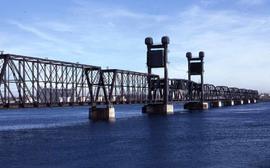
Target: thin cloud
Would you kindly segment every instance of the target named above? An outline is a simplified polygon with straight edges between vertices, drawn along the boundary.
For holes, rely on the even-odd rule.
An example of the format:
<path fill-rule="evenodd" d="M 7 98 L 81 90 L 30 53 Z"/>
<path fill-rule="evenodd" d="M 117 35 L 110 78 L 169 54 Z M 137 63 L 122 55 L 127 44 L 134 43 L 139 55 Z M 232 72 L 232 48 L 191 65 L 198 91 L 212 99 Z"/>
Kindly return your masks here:
<path fill-rule="evenodd" d="M 239 4 L 252 6 L 253 5 L 262 5 L 267 1 L 265 0 L 238 0 L 238 2 Z"/>
<path fill-rule="evenodd" d="M 145 22 L 143 21 L 161 22 L 165 21 L 169 19 L 169 16 L 166 14 L 155 14 L 143 12 L 136 11 L 126 7 L 115 5 L 105 6 L 104 4 L 100 3 L 96 3 L 89 1 L 83 1 L 79 0 L 78 2 L 76 1 L 75 3 L 76 5 L 73 10 L 74 14 L 80 17 L 84 14 L 86 18 L 87 16 L 89 20 L 100 18 L 100 19 L 113 20 L 122 20 L 122 22 L 126 20 L 134 20 L 134 22 L 139 22 L 137 21 Z"/>
<path fill-rule="evenodd" d="M 35 24 L 38 25 L 40 27 L 46 28 L 47 30 L 57 32 L 64 33 L 68 32 L 69 33 L 73 31 L 73 26 L 68 24 L 63 23 L 59 21 L 41 21 Z"/>
<path fill-rule="evenodd" d="M 12 20 L 10 20 L 9 23 L 16 26 L 18 28 L 22 30 L 30 33 L 41 39 L 53 42 L 61 42 L 61 40 L 59 40 L 59 38 L 53 36 L 48 34 L 49 33 L 46 33 L 32 26 L 27 26 L 19 22 Z"/>
<path fill-rule="evenodd" d="M 145 13 L 137 13 L 130 10 L 124 9 L 114 9 L 116 10 L 111 10 L 109 13 L 104 11 L 100 11 L 100 14 L 107 18 L 111 18 L 124 19 L 122 18 L 131 19 L 136 19 L 151 20 L 159 22 L 164 21 L 168 19 L 168 16 L 164 15 L 156 15 Z"/>
<path fill-rule="evenodd" d="M 269 37 L 266 35 L 270 33 L 270 18 L 267 16 L 252 16 L 238 13 L 234 11 L 216 11 L 206 10 L 196 6 L 187 10 L 179 15 L 178 23 L 172 24 L 168 29 L 171 33 L 172 37 L 180 37 L 173 40 L 178 45 L 171 48 L 172 53 L 182 51 L 181 57 L 184 57 L 184 53 L 187 51 L 193 51 L 196 55 L 198 51 L 203 50 L 206 52 L 206 80 L 210 83 L 215 83 L 219 85 L 224 84 L 245 87 L 258 88 L 258 84 L 257 81 L 262 81 L 262 77 L 264 81 L 259 84 L 263 90 L 267 90 L 270 83 L 269 79 L 270 72 L 266 70 L 270 62 L 268 47 L 270 47 Z M 183 72 L 177 72 L 171 75 L 185 76 L 187 75 Z M 172 63 L 171 67 L 177 67 L 177 64 Z"/>
<path fill-rule="evenodd" d="M 17 28 L 36 36 L 35 40 L 24 44 L 20 43 L 16 44 L 16 38 L 19 39 L 27 38 L 28 34 L 22 33 L 13 38 L 13 47 L 5 47 L 16 50 L 14 46 L 19 45 L 22 52 L 24 47 L 35 53 L 48 56 L 53 55 L 57 58 L 76 62 L 82 60 L 86 63 L 105 67 L 135 70 L 146 70 L 145 64 L 146 60 L 146 48 L 144 44 L 144 38 L 147 36 L 153 36 L 154 40 L 159 42 L 162 35 L 169 35 L 171 39 L 169 58 L 170 63 L 169 67 L 170 77 L 175 78 L 186 78 L 187 61 L 184 54 L 188 51 L 192 51 L 196 56 L 200 50 L 206 51 L 205 65 L 206 71 L 205 76 L 206 82 L 218 85 L 225 85 L 258 89 L 259 87 L 264 91 L 269 91 L 270 79 L 269 80 L 270 72 L 267 68 L 270 63 L 270 51 L 267 50 L 270 48 L 269 36 L 270 32 L 270 17 L 260 15 L 244 14 L 236 10 L 221 10 L 200 7 L 196 5 L 187 7 L 179 12 L 179 16 L 161 12 L 156 15 L 141 11 L 137 9 L 131 9 L 125 6 L 108 6 L 87 1 L 78 1 L 61 22 L 58 18 L 45 19 L 38 23 L 28 23 L 13 21 L 9 23 Z M 211 0 L 208 0 L 204 3 L 215 3 Z M 30 49 L 35 47 L 36 51 Z"/>

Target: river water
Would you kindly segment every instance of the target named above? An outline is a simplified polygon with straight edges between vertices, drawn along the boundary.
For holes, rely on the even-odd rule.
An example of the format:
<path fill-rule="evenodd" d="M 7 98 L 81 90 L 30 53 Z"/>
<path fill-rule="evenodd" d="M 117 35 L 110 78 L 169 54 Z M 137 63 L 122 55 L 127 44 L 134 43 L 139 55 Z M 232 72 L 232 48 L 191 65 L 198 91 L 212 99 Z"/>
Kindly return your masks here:
<path fill-rule="evenodd" d="M 92 122 L 88 120 L 88 107 L 73 107 L 53 108 L 0 110 L 0 167 L 6 168 L 13 167 L 23 167 L 27 168 L 44 167 L 55 167 L 59 168 L 76 167 L 148 167 L 216 167 L 220 168 L 237 167 L 252 167 L 265 168 L 270 167 L 270 102 L 213 109 L 204 111 L 190 112 L 183 110 L 181 104 L 176 106 L 176 111 L 173 115 L 165 116 L 149 116 L 141 113 L 141 105 L 122 105 L 116 106 L 116 121 L 111 123 L 105 122 Z"/>

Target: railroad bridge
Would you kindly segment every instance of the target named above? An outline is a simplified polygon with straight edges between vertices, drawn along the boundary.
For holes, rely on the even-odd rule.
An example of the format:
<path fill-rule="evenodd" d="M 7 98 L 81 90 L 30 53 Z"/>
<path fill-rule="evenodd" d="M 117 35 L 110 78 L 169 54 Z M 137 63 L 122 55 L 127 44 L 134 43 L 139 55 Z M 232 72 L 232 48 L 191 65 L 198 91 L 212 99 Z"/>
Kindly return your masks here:
<path fill-rule="evenodd" d="M 168 78 L 168 67 L 167 69 L 168 57 L 167 51 L 169 43 L 169 37 L 163 37 L 160 44 L 153 44 L 153 38 L 146 38 L 145 43 L 147 47 L 147 60 L 148 72 L 146 73 L 116 69 L 103 69 L 97 66 L 34 57 L 0 53 L 0 108 L 48 107 L 63 106 L 90 105 L 90 117 L 97 119 L 106 119 L 114 118 L 114 104 L 133 104 L 137 103 L 146 104 L 143 108 L 143 112 L 150 113 L 158 112 L 164 114 L 173 112 L 172 102 L 185 102 L 185 108 L 190 109 L 206 109 L 210 107 L 230 106 L 240 104 L 255 103 L 258 98 L 258 91 L 254 90 L 225 86 L 216 86 L 212 84 L 205 84 L 203 80 L 204 71 L 203 64 L 204 53 L 200 52 L 198 57 L 193 57 L 189 51 L 186 55 L 188 62 L 188 79 L 172 79 Z M 163 77 L 152 73 L 152 68 L 164 68 L 164 73 Z M 195 75 L 201 76 L 201 83 L 196 83 L 190 78 Z"/>

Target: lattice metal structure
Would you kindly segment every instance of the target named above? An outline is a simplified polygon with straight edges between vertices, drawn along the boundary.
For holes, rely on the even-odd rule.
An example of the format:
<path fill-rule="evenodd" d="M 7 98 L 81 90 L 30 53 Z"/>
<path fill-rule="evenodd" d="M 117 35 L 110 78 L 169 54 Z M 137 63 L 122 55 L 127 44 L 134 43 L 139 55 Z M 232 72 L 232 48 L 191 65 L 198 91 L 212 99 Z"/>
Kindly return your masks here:
<path fill-rule="evenodd" d="M 157 85 L 163 100 L 162 103 L 165 104 L 169 104 L 169 89 L 168 68 L 168 46 L 170 42 L 169 37 L 165 36 L 161 38 L 161 44 L 155 44 L 153 43 L 153 39 L 150 37 L 145 38 L 145 43 L 147 47 L 147 67 L 149 76 L 148 77 L 148 89 L 149 94 L 148 96 L 149 104 L 153 104 L 152 103 L 157 101 L 156 95 L 157 95 L 156 89 L 151 86 L 156 85 Z M 149 75 L 152 75 L 152 69 L 154 68 L 162 68 L 164 76 L 163 80 L 159 79 L 155 79 L 155 77 Z"/>
<path fill-rule="evenodd" d="M 100 67 L 68 62 L 46 59 L 10 54 L 2 54 L 0 57 L 0 96 L 0 107 L 28 107 L 51 106 L 76 105 L 88 104 L 90 99 L 90 95 L 85 75 L 85 67 L 92 70 L 91 74 L 93 79 L 100 69 Z"/>
<path fill-rule="evenodd" d="M 190 95 L 189 96 L 188 88 L 189 90 L 189 85 L 193 86 L 195 83 L 191 81 L 184 79 L 169 79 L 169 100 L 172 101 L 186 101 L 188 100 Z M 193 90 L 196 92 L 198 92 L 198 90 Z"/>
<path fill-rule="evenodd" d="M 197 99 L 197 96 L 200 96 L 200 101 L 203 102 L 204 100 L 204 91 L 203 87 L 204 83 L 204 52 L 200 51 L 202 52 L 199 52 L 199 56 L 197 57 L 192 57 L 192 53 L 191 52 L 187 52 L 186 55 L 188 62 L 188 80 L 191 81 L 191 76 L 200 76 L 200 84 L 196 83 L 190 83 L 189 92 L 190 100 L 193 100 L 195 95 L 196 99 Z M 196 91 L 195 93 L 193 92 Z M 201 95 L 196 95 L 199 94 Z"/>
<path fill-rule="evenodd" d="M 114 69 L 108 69 L 106 70 L 102 70 L 102 74 L 104 82 L 104 86 L 110 102 L 116 104 L 123 104 L 128 103 L 126 104 L 135 103 L 144 103 L 147 101 L 148 91 L 148 85 L 147 78 L 148 74 L 144 73 L 137 72 L 124 70 Z M 98 103 L 100 102 L 104 102 L 104 92 L 101 92 L 96 95 L 97 99 L 96 99 Z"/>
<path fill-rule="evenodd" d="M 33 107 L 56 106 L 103 104 L 146 103 L 150 100 L 154 102 L 161 102 L 164 98 L 164 80 L 157 75 L 117 69 L 110 69 L 102 70 L 99 66 L 94 66 L 40 58 L 10 54 L 0 54 L 0 108 L 21 107 Z M 211 84 L 203 84 L 203 95 L 205 101 L 233 99 L 231 100 L 250 99 L 258 99 L 258 91 L 253 90 L 233 88 L 225 86 L 215 86 Z M 192 81 L 181 79 L 169 79 L 168 86 L 169 84 L 169 101 L 178 101 L 201 100 L 201 85 Z M 189 87 L 191 90 L 191 94 L 189 94 Z M 147 83 L 150 78 L 151 83 Z"/>
<path fill-rule="evenodd" d="M 208 101 L 217 100 L 236 100 L 253 99 L 257 99 L 259 98 L 259 94 L 257 90 L 244 89 L 240 89 L 235 87 L 221 86 L 215 86 L 211 84 L 204 84 L 204 99 Z"/>

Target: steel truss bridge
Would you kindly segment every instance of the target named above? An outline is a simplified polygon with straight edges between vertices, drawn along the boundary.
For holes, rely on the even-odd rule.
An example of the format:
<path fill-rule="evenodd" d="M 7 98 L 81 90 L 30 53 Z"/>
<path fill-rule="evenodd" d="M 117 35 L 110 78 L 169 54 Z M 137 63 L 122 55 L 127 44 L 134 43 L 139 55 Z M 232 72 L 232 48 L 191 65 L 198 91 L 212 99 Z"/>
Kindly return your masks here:
<path fill-rule="evenodd" d="M 81 64 L 33 57 L 10 54 L 0 54 L 0 108 L 40 107 L 68 106 L 81 105 L 88 105 L 93 103 L 102 104 L 106 104 L 110 103 L 117 104 L 125 104 L 157 102 L 162 101 L 163 97 L 163 89 L 164 81 L 157 75 L 151 75 L 144 73 L 115 69 L 101 69 L 101 67 Z M 211 84 L 203 84 L 203 94 L 205 101 L 222 100 L 258 99 L 258 91 L 225 86 L 215 86 Z M 185 79 L 169 79 L 169 101 L 180 101 L 199 100 L 201 95 L 201 85 Z M 150 92 L 147 90 L 150 85 Z"/>

